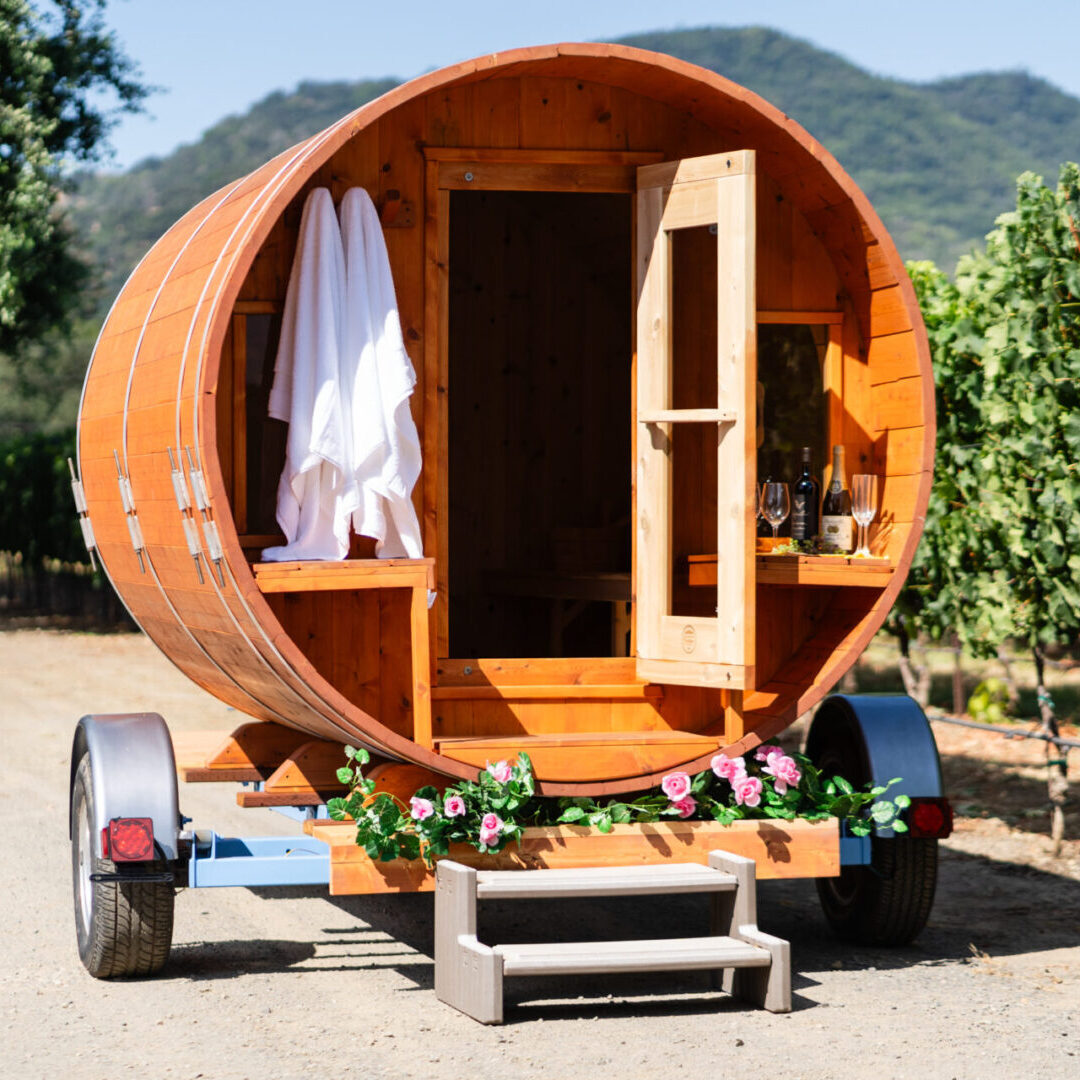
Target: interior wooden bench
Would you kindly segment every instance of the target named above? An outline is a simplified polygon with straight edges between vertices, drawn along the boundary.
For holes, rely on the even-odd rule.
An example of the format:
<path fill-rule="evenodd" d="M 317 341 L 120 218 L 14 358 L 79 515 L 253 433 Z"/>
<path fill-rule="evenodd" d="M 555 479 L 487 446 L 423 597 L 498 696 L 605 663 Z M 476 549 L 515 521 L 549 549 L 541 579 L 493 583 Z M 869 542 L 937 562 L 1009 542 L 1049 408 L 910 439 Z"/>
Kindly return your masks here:
<path fill-rule="evenodd" d="M 428 619 L 428 595 L 435 587 L 435 560 L 431 558 L 414 559 L 393 558 L 389 559 L 351 559 L 334 561 L 255 562 L 251 566 L 257 586 L 264 593 L 396 588 L 411 589 L 410 626 L 414 742 L 429 749 L 433 747 L 430 678 L 430 653 Z"/>

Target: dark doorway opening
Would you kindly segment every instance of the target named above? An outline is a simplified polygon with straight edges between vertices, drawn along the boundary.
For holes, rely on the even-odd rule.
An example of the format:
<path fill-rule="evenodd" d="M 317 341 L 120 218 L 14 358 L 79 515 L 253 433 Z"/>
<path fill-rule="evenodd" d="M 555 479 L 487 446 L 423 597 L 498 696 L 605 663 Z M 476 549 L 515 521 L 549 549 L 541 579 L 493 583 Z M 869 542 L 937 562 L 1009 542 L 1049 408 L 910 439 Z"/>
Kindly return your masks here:
<path fill-rule="evenodd" d="M 625 605 L 629 598 L 631 531 L 631 380 L 632 318 L 631 195 L 613 194 L 454 191 L 450 198 L 448 531 L 450 655 L 456 657 L 625 656 Z"/>

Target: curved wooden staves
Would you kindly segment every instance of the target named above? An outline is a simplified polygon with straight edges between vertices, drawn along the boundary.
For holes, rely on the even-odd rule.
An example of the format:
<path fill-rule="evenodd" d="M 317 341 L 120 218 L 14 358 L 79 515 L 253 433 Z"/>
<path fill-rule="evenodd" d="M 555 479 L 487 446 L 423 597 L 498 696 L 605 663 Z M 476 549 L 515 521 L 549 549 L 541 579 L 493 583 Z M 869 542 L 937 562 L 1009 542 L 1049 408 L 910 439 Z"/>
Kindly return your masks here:
<path fill-rule="evenodd" d="M 102 561 L 117 590 L 140 625 L 178 667 L 215 696 L 251 716 L 293 726 L 318 738 L 365 743 L 379 752 L 454 776 L 469 776 L 476 767 L 416 742 L 406 721 L 390 720 L 385 668 L 339 680 L 319 671 L 281 599 L 267 599 L 256 582 L 235 523 L 221 450 L 230 434 L 219 425 L 219 382 L 237 305 L 254 299 L 281 302 L 290 256 L 290 222 L 310 187 L 365 185 L 380 204 L 395 190 L 429 216 L 435 193 L 425 189 L 426 152 L 457 146 L 504 150 L 646 152 L 670 159 L 737 148 L 755 149 L 773 217 L 802 250 L 845 309 L 844 375 L 852 429 L 843 436 L 868 469 L 886 477 L 885 503 L 896 510 L 888 549 L 894 568 L 884 589 L 837 588 L 806 612 L 789 648 L 764 646 L 766 675 L 757 689 L 731 704 L 671 687 L 663 701 L 631 702 L 626 709 L 652 710 L 654 734 L 669 725 L 677 736 L 668 748 L 613 749 L 593 768 L 572 769 L 543 784 L 547 793 L 618 792 L 646 788 L 676 764 L 691 770 L 706 767 L 717 744 L 741 753 L 782 730 L 835 686 L 883 622 L 911 564 L 929 497 L 934 437 L 933 388 L 928 348 L 912 286 L 889 236 L 867 200 L 828 152 L 798 125 L 750 92 L 713 73 L 675 59 L 617 45 L 542 46 L 484 57 L 422 76 L 370 103 L 195 206 L 162 237 L 133 272 L 105 322 L 88 374 L 78 423 L 80 469 Z M 425 261 L 425 227 L 415 227 L 389 241 L 407 341 L 420 376 L 415 412 L 421 430 L 432 415 L 422 410 L 425 353 L 435 336 L 432 268 Z M 759 278 L 759 295 L 774 290 L 773 308 L 804 309 L 780 273 L 772 284 Z M 602 697 L 600 688 L 568 685 L 565 699 L 549 702 L 552 708 Z M 788 602 L 759 587 L 759 608 L 767 622 Z M 697 752 L 692 735 L 705 730 L 716 736 L 708 753 Z M 423 521 L 433 522 L 432 484 L 424 481 Z M 609 664 L 610 678 L 632 685 L 631 669 Z M 134 550 L 128 517 L 137 521 L 145 547 Z M 130 484 L 132 515 L 125 508 L 117 472 Z M 190 555 L 186 529 L 199 538 L 199 567 Z M 182 511 L 174 487 L 173 464 L 181 466 Z M 192 476 L 205 482 L 207 501 L 200 507 Z M 729 717 L 716 727 L 695 712 Z"/>

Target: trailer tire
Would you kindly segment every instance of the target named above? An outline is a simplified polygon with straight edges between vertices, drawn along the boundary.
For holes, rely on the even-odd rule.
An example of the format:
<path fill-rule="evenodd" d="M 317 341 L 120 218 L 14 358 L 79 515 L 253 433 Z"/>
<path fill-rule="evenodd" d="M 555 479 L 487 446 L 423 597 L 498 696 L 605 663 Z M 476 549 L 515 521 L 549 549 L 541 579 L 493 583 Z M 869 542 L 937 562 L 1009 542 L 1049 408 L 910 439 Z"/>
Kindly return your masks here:
<path fill-rule="evenodd" d="M 899 836 L 891 838 L 872 837 L 871 865 L 843 867 L 839 877 L 816 879 L 817 890 L 826 919 L 836 935 L 842 939 L 870 945 L 893 946 L 909 944 L 926 925 L 934 898 L 937 872 L 938 840 Z"/>
<path fill-rule="evenodd" d="M 150 975 L 162 969 L 171 948 L 175 892 L 171 883 L 157 881 L 91 881 L 91 873 L 115 873 L 115 863 L 96 857 L 93 824 L 95 820 L 93 778 L 89 753 L 84 753 L 78 765 L 72 790 L 72 864 L 75 918 L 79 956 L 89 973 L 97 978 Z M 125 873 L 159 874 L 169 869 L 168 861 L 162 859 L 151 863 L 131 863 L 124 866 Z"/>
<path fill-rule="evenodd" d="M 871 865 L 842 867 L 839 877 L 816 879 L 817 890 L 827 922 L 839 938 L 864 944 L 890 946 L 909 944 L 926 925 L 935 895 L 938 859 L 938 839 L 897 834 L 882 836 L 871 834 Z M 935 743 L 922 712 L 910 699 L 885 696 L 836 696 L 826 700 L 813 720 L 807 741 L 807 754 L 824 773 L 842 775 L 858 788 L 871 781 L 882 783 L 895 774 L 918 784 L 913 794 L 940 795 L 940 770 Z"/>

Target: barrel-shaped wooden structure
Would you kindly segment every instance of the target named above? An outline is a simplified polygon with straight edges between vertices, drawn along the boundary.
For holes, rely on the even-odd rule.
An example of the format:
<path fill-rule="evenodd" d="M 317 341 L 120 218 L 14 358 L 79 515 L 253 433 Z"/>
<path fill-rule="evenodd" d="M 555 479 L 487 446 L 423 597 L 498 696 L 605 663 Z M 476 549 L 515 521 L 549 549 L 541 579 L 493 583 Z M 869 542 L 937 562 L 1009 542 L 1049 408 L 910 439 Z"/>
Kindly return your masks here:
<path fill-rule="evenodd" d="M 669 57 L 608 44 L 533 47 L 484 57 L 409 81 L 202 201 L 160 238 L 132 274 L 105 321 L 88 373 L 79 419 L 79 467 L 98 552 L 111 580 L 139 625 L 192 680 L 245 714 L 459 777 L 526 749 L 547 794 L 644 790 L 672 768 L 703 769 L 717 751 L 743 752 L 780 731 L 829 692 L 882 624 L 910 566 L 928 501 L 934 444 L 933 379 L 917 301 L 894 246 L 868 201 L 824 147 L 775 108 L 719 75 Z M 264 409 L 303 201 L 315 186 L 329 187 L 335 203 L 353 185 L 367 188 L 380 212 L 417 389 L 411 400 L 425 459 L 415 497 L 427 559 L 379 561 L 363 536 L 342 564 L 263 564 L 259 552 L 277 541 L 273 500 L 284 437 Z M 702 317 L 701 282 L 754 323 L 738 347 L 765 387 L 764 452 L 789 453 L 784 426 L 816 425 L 819 449 L 843 445 L 849 472 L 879 476 L 872 560 L 780 557 L 754 551 L 752 493 L 761 465 L 749 457 L 737 483 L 741 520 L 726 522 L 725 429 L 737 412 L 715 407 L 717 335 L 722 351 L 730 320 Z M 705 191 L 696 160 L 744 177 L 733 205 L 747 228 L 737 306 L 724 296 L 729 266 L 711 255 L 726 226 L 693 224 L 667 241 L 669 328 L 668 411 L 642 412 L 643 298 L 650 293 L 645 183 L 659 215 L 678 189 Z M 640 596 L 662 575 L 670 647 L 692 653 L 709 618 L 725 621 L 713 587 L 735 566 L 742 666 L 643 662 Z M 660 482 L 672 511 L 659 571 L 649 554 L 657 529 L 643 521 L 646 443 L 670 459 Z M 724 542 L 732 526 L 748 545 Z"/>

